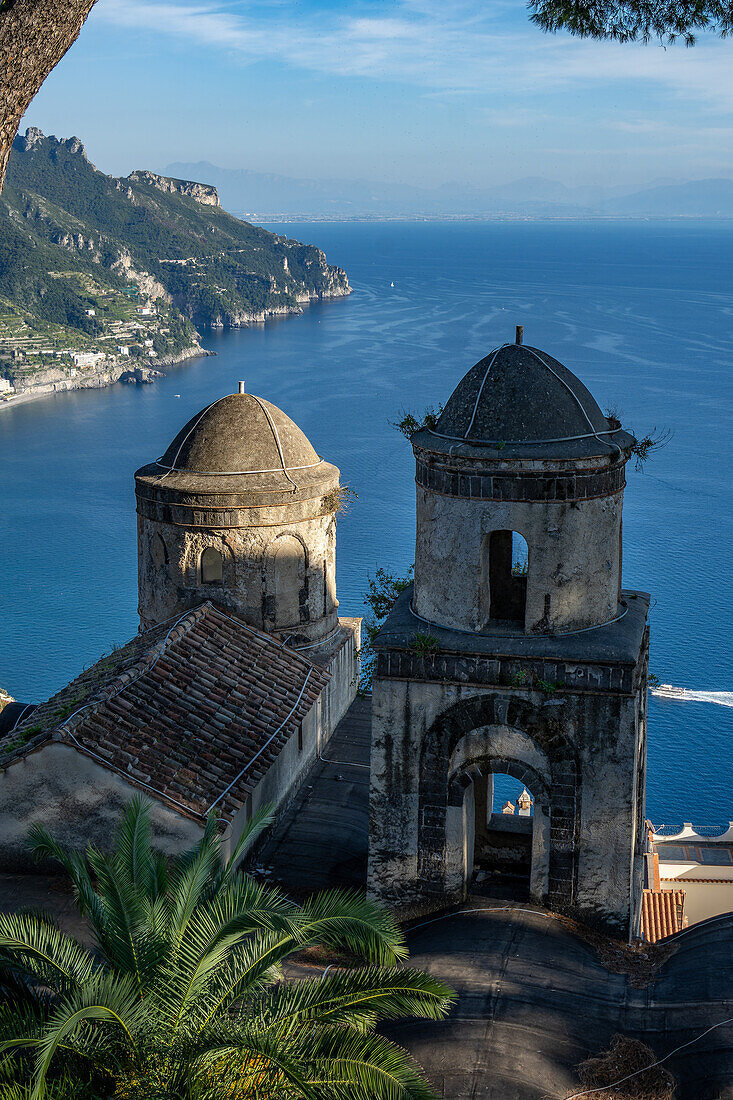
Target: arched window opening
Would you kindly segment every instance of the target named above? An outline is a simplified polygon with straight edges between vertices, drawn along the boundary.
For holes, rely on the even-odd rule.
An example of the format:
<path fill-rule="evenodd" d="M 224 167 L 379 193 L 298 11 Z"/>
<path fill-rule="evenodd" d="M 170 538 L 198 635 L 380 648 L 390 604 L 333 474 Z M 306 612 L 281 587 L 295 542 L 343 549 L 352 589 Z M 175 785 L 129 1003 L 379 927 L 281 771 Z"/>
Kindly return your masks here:
<path fill-rule="evenodd" d="M 492 531 L 488 539 L 488 563 L 484 562 L 484 568 L 488 567 L 489 615 L 490 620 L 509 621 L 524 625 L 525 615 L 528 566 L 528 547 L 524 537 L 517 532 L 509 530 Z"/>
<path fill-rule="evenodd" d="M 223 577 L 223 559 L 221 553 L 213 547 L 206 547 L 202 553 L 200 566 L 201 572 L 201 584 L 221 584 Z"/>
<path fill-rule="evenodd" d="M 504 900 L 523 901 L 529 899 L 532 870 L 532 856 L 534 821 L 534 798 L 524 784 L 505 774 L 475 775 L 473 780 L 475 823 L 473 878 L 469 888 L 474 893 Z"/>
<path fill-rule="evenodd" d="M 303 607 L 306 581 L 306 569 L 305 552 L 302 544 L 295 536 L 283 535 L 276 540 L 273 560 L 274 574 L 274 582 L 275 628 L 297 626 L 305 616 L 307 608 Z"/>
<path fill-rule="evenodd" d="M 157 568 L 161 568 L 169 563 L 169 558 L 167 548 L 165 542 L 160 534 L 156 534 L 152 541 L 151 553 L 153 562 Z"/>

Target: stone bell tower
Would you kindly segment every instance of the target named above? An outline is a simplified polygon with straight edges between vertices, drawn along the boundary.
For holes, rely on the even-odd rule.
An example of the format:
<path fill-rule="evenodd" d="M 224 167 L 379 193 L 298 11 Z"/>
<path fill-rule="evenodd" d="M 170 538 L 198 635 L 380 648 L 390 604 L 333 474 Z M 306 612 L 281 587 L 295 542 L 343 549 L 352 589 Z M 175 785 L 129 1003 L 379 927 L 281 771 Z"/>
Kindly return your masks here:
<path fill-rule="evenodd" d="M 181 430 L 159 460 L 143 467 L 135 474 L 138 523 L 139 615 L 144 630 L 208 599 L 239 614 L 249 624 L 297 643 L 315 643 L 329 637 L 338 627 L 335 575 L 335 517 L 339 496 L 339 470 L 318 456 L 303 432 L 276 406 L 245 391 L 242 383 L 239 392 L 219 399 L 195 415 Z"/>
<path fill-rule="evenodd" d="M 641 897 L 645 775 L 649 596 L 621 587 L 622 504 L 626 464 L 634 439 L 604 415 L 580 379 L 546 353 L 524 345 L 519 342 L 500 347 L 474 366 L 454 389 L 434 430 L 418 430 L 411 439 L 416 461 L 417 523 L 414 585 L 399 598 L 375 644 L 377 663 L 373 699 L 369 872 L 370 892 L 405 915 L 433 910 L 465 898 L 473 870 L 474 841 L 486 826 L 486 787 L 495 773 L 509 774 L 524 784 L 534 799 L 530 894 L 556 910 L 572 912 L 625 935 L 637 925 Z"/>

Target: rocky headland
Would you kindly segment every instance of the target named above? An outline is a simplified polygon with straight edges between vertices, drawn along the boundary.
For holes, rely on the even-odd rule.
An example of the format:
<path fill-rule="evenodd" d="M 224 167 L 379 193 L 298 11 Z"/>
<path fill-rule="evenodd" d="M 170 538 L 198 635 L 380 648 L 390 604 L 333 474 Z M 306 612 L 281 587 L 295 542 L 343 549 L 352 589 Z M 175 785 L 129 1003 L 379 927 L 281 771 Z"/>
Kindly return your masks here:
<path fill-rule="evenodd" d="M 151 381 L 165 367 L 208 352 L 202 348 L 199 329 L 259 325 L 276 318 L 299 314 L 311 302 L 341 298 L 352 292 L 344 270 L 329 264 L 323 250 L 242 222 L 222 209 L 215 186 L 139 170 L 118 179 L 95 169 L 78 138 L 59 140 L 31 127 L 14 143 L 5 190 L 0 198 L 0 408 L 58 391 L 107 386 L 123 377 L 128 381 Z"/>

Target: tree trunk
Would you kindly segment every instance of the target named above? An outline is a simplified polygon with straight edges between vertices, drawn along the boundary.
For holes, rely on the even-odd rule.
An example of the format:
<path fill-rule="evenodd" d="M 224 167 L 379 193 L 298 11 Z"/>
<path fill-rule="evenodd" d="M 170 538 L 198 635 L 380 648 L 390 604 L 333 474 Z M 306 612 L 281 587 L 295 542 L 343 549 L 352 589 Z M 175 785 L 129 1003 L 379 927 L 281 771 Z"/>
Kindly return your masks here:
<path fill-rule="evenodd" d="M 20 122 L 32 99 L 48 75 L 76 39 L 95 0 L 0 0 L 0 191 L 4 182 L 10 150 Z"/>

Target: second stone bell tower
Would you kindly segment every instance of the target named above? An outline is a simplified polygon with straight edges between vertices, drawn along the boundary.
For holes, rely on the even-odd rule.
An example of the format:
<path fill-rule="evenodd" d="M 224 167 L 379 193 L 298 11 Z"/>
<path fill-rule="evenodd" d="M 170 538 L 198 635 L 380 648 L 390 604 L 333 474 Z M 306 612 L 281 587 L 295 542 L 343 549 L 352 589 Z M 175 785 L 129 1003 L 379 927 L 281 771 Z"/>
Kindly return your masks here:
<path fill-rule="evenodd" d="M 138 520 L 139 615 L 142 629 L 164 621 L 207 599 L 232 610 L 253 626 L 290 640 L 292 644 L 320 643 L 338 629 L 335 571 L 336 514 L 339 498 L 339 470 L 318 455 L 305 435 L 289 417 L 269 401 L 245 392 L 241 383 L 239 392 L 218 399 L 195 415 L 180 431 L 161 457 L 135 474 Z"/>
<path fill-rule="evenodd" d="M 448 400 L 435 428 L 416 431 L 411 438 L 416 464 L 417 522 L 414 585 L 399 598 L 375 644 L 377 663 L 373 700 L 369 876 L 371 892 L 406 915 L 440 907 L 465 897 L 473 874 L 474 849 L 486 831 L 487 783 L 494 773 L 509 774 L 524 784 L 534 799 L 530 893 L 555 909 L 573 912 L 625 934 L 637 924 L 641 897 L 646 746 L 647 594 L 621 589 L 622 506 L 626 464 L 635 440 L 616 421 L 605 417 L 582 381 L 546 352 L 518 342 L 498 347 L 468 371 Z"/>

